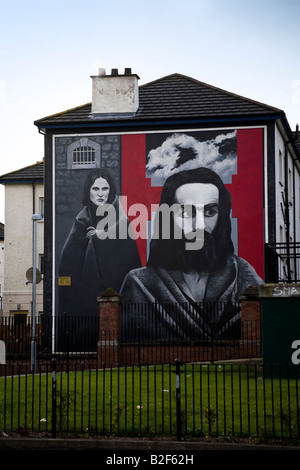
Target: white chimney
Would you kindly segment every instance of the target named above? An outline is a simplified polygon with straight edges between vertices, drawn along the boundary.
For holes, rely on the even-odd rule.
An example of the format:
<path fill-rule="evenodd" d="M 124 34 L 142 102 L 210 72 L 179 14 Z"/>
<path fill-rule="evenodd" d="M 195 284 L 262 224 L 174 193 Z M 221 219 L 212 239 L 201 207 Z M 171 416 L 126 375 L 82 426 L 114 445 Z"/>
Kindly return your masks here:
<path fill-rule="evenodd" d="M 96 76 L 92 76 L 92 114 L 120 114 L 135 113 L 139 107 L 138 84 L 139 75 L 132 74 L 130 68 L 125 68 L 123 76 L 118 74 L 118 69 L 111 69 L 111 75 L 106 75 L 105 69 L 99 69 L 99 74 Z"/>

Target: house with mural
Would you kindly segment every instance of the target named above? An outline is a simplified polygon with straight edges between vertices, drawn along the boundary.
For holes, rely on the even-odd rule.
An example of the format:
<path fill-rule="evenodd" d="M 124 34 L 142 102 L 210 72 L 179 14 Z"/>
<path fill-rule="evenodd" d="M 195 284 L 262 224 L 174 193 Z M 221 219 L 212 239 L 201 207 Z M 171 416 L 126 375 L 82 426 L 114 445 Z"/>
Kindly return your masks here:
<path fill-rule="evenodd" d="M 192 331 L 198 337 L 210 336 L 211 327 L 199 306 L 201 302 L 223 303 L 214 320 L 214 336 L 225 329 L 231 332 L 240 319 L 236 311 L 224 308 L 225 303 L 238 302 L 240 294 L 248 289 L 258 290 L 264 282 L 297 282 L 299 278 L 298 250 L 300 237 L 300 168 L 298 131 L 291 129 L 283 110 L 229 92 L 176 72 L 139 87 L 139 76 L 126 68 L 122 74 L 114 68 L 109 75 L 101 68 L 98 75 L 91 77 L 91 102 L 83 105 L 74 103 L 74 108 L 36 120 L 35 124 L 45 140 L 45 241 L 44 315 L 86 317 L 79 334 L 90 328 L 88 319 L 98 315 L 97 295 L 110 289 L 119 294 L 125 304 L 159 304 L 159 311 L 150 320 L 139 311 L 129 312 L 123 325 L 124 331 L 131 331 L 138 323 L 140 338 L 147 338 L 158 328 L 164 335 L 179 335 L 182 340 Z M 164 304 L 181 305 L 180 313 L 165 309 Z"/>

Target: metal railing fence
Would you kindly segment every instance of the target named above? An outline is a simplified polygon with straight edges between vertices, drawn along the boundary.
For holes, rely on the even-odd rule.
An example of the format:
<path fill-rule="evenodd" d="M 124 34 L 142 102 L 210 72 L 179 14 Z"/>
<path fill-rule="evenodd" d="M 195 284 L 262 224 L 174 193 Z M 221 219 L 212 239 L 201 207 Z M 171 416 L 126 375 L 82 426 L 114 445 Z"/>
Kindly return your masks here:
<path fill-rule="evenodd" d="M 289 243 L 283 242 L 281 243 L 271 243 L 265 244 L 265 282 L 276 283 L 281 282 L 296 283 L 300 281 L 300 242 L 291 242 Z"/>
<path fill-rule="evenodd" d="M 122 304 L 122 327 L 119 331 L 103 330 L 99 331 L 99 316 L 74 316 L 58 315 L 53 317 L 45 315 L 38 317 L 35 330 L 37 361 L 51 360 L 54 353 L 57 357 L 80 358 L 89 362 L 94 357 L 97 364 L 97 357 L 103 363 L 117 363 L 121 365 L 165 363 L 173 362 L 176 357 L 181 357 L 184 362 L 209 361 L 261 357 L 261 328 L 260 321 L 241 321 L 240 304 L 228 302 L 216 303 L 203 302 L 191 305 L 169 304 Z M 0 340 L 5 341 L 7 360 L 30 360 L 32 335 L 32 324 L 30 316 L 21 322 L 15 317 L 0 317 Z"/>
<path fill-rule="evenodd" d="M 167 436 L 177 439 L 201 438 L 211 436 L 269 439 L 285 439 L 292 442 L 300 439 L 300 423 L 299 378 L 297 368 L 285 365 L 239 364 L 183 364 L 178 360 L 171 364 L 147 366 L 131 366 L 119 367 L 105 366 L 100 369 L 93 366 L 87 368 L 81 364 L 75 365 L 72 370 L 67 371 L 54 359 L 51 364 L 37 368 L 35 374 L 16 365 L 2 365 L 2 375 L 0 379 L 0 429 L 6 433 L 25 431 L 51 434 L 56 437 L 65 433 L 81 435 L 130 436 L 150 437 Z"/>

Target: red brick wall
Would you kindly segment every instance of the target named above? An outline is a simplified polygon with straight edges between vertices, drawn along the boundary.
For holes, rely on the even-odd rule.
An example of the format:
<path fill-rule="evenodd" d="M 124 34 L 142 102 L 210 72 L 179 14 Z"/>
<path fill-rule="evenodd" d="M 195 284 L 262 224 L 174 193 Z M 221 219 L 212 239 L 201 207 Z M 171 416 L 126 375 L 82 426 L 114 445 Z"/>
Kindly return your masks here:
<path fill-rule="evenodd" d="M 235 340 L 227 340 L 222 342 L 198 341 L 194 344 L 190 343 L 167 344 L 151 343 L 138 343 L 124 344 L 120 341 L 121 333 L 121 303 L 118 298 L 101 298 L 99 305 L 99 314 L 100 318 L 99 323 L 99 339 L 97 347 L 97 352 L 98 366 L 102 367 L 105 365 L 118 365 L 173 363 L 177 357 L 183 362 L 208 362 L 228 360 L 235 360 L 243 358 L 261 358 L 260 301 L 255 299 L 247 299 L 241 301 L 241 338 L 239 341 Z"/>

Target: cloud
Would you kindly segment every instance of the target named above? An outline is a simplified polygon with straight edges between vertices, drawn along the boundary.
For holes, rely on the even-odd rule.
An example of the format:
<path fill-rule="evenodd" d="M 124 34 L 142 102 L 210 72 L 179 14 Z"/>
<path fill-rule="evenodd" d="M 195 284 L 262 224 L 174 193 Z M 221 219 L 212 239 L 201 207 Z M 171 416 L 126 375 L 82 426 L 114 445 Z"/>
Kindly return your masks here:
<path fill-rule="evenodd" d="M 237 159 L 235 147 L 231 144 L 236 137 L 236 130 L 231 132 L 220 134 L 214 138 L 203 142 L 199 141 L 193 136 L 181 133 L 176 133 L 166 139 L 160 147 L 151 150 L 148 154 L 148 161 L 146 167 L 146 175 L 151 178 L 152 186 L 161 186 L 168 177 L 177 172 L 202 167 L 207 167 L 213 170 L 223 179 L 224 183 L 231 182 L 231 176 L 237 172 L 237 167 L 236 163 Z"/>

